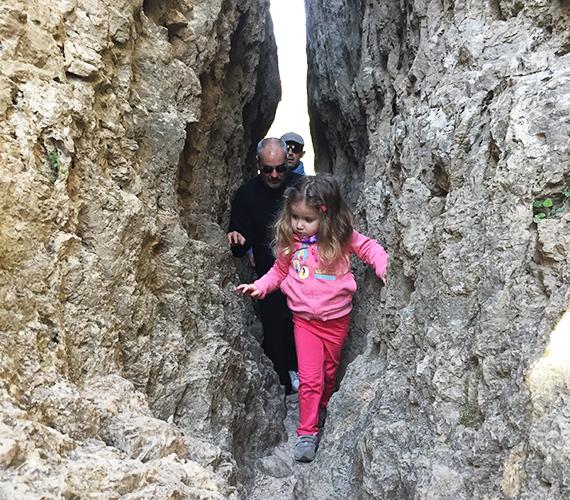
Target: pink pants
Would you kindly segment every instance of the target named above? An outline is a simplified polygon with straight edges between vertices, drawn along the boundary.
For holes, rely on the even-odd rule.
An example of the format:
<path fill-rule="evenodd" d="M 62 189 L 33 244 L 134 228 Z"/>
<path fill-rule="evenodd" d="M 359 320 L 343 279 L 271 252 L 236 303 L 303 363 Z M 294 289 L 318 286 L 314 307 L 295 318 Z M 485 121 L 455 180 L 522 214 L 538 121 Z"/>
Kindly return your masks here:
<path fill-rule="evenodd" d="M 297 354 L 299 375 L 299 426 L 297 430 L 297 435 L 314 434 L 318 432 L 318 416 L 319 408 L 326 408 L 335 386 L 336 379 L 335 375 L 340 361 L 341 351 L 347 337 L 350 318 L 350 313 L 342 317 L 327 321 L 315 320 L 306 320 L 294 315 L 294 331 Z"/>

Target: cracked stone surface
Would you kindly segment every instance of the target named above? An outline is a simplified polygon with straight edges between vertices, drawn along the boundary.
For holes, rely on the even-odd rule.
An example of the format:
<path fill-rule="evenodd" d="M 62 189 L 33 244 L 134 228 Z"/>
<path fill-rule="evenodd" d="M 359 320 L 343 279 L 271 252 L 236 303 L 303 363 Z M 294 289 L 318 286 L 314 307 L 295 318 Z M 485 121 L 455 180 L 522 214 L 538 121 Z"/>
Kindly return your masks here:
<path fill-rule="evenodd" d="M 256 458 L 284 437 L 282 396 L 270 367 L 251 331 L 251 309 L 231 293 L 237 277 L 224 235 L 230 194 L 254 169 L 245 161 L 255 143 L 269 126 L 280 94 L 274 43 L 267 2 L 178 0 L 167 3 L 150 0 L 64 0 L 52 2 L 5 0 L 0 4 L 0 423 L 0 496 L 5 499 L 103 496 L 109 498 L 242 498 Z"/>
<path fill-rule="evenodd" d="M 372 498 L 562 498 L 570 494 L 570 360 L 568 306 L 570 299 L 570 204 L 563 194 L 570 181 L 570 8 L 567 1 L 520 0 L 462 1 L 308 0 L 309 103 L 318 169 L 338 175 L 357 214 L 359 229 L 382 242 L 393 256 L 386 288 L 360 265 L 350 340 L 316 460 L 311 465 L 293 463 L 295 401 L 287 400 L 287 417 L 275 375 L 261 353 L 252 306 L 231 292 L 238 279 L 224 236 L 232 192 L 254 173 L 252 147 L 269 127 L 280 92 L 268 3 L 248 0 L 56 0 L 3 0 L 0 6 L 0 472 L 0 497 L 9 499 L 78 497 L 141 498 L 367 499 Z M 540 221 L 534 203 L 553 199 L 553 209 Z"/>
<path fill-rule="evenodd" d="M 570 493 L 569 387 L 568 306 L 570 301 L 569 204 L 561 195 L 570 182 L 570 18 L 568 2 L 519 1 L 465 2 L 307 0 L 310 109 L 318 168 L 335 173 L 343 179 L 363 231 L 383 242 L 392 255 L 388 286 L 383 290 L 368 273 L 362 272 L 347 358 L 349 364 L 339 392 L 331 399 L 331 418 L 313 472 L 296 486 L 300 498 L 562 498 Z M 532 203 L 551 197 L 560 211 L 536 223 Z"/>

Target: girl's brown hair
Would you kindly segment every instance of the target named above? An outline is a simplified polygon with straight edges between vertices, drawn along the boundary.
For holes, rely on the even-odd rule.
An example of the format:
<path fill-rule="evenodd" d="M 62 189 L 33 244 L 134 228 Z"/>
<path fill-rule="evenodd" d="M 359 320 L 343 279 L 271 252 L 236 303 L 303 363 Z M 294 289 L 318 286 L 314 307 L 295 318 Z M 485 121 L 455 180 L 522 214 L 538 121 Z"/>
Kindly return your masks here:
<path fill-rule="evenodd" d="M 294 234 L 291 224 L 291 205 L 300 202 L 304 202 L 318 211 L 320 218 L 317 240 L 320 261 L 326 266 L 331 266 L 345 256 L 345 248 L 351 238 L 353 230 L 353 216 L 342 196 L 338 184 L 333 177 L 326 175 L 318 176 L 304 176 L 292 186 L 286 189 L 284 195 L 285 201 L 275 226 L 275 252 L 288 255 L 294 251 Z"/>

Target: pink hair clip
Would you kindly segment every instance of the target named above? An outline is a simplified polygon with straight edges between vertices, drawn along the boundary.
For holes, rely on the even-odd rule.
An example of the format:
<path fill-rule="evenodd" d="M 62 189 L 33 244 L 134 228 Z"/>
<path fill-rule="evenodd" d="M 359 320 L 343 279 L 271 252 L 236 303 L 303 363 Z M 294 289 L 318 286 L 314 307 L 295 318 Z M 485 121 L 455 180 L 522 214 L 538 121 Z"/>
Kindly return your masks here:
<path fill-rule="evenodd" d="M 324 205 L 320 205 L 320 211 L 326 213 L 327 211 L 327 206 L 323 204 Z"/>

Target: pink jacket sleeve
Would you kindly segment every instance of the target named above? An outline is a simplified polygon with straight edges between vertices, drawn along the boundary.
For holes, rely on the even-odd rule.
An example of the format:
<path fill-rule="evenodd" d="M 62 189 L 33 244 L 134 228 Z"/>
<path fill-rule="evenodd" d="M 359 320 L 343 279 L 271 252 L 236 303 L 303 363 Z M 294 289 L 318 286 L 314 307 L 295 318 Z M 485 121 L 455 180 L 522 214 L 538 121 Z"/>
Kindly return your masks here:
<path fill-rule="evenodd" d="M 353 233 L 350 245 L 350 250 L 360 258 L 364 262 L 372 267 L 378 277 L 386 284 L 386 280 L 389 258 L 388 254 L 380 244 L 375 240 L 367 237 L 359 233 L 355 230 Z"/>
<path fill-rule="evenodd" d="M 271 269 L 260 278 L 252 283 L 257 287 L 260 292 L 259 299 L 263 299 L 268 294 L 278 289 L 283 280 L 287 277 L 290 260 L 290 256 L 286 256 L 280 253 Z"/>

